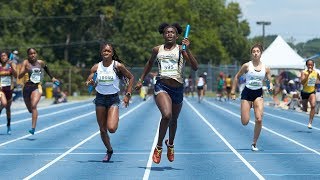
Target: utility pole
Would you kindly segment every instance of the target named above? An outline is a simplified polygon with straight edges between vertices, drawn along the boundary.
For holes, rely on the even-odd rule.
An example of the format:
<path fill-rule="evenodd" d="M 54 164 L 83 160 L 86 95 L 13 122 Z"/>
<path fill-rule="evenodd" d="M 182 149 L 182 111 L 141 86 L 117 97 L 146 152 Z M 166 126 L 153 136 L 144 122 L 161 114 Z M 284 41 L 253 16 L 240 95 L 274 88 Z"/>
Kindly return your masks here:
<path fill-rule="evenodd" d="M 258 25 L 262 25 L 262 35 L 263 47 L 265 43 L 264 44 L 265 38 L 265 26 L 270 25 L 271 25 L 271 22 L 269 21 L 260 21 L 256 22 L 257 24 Z"/>

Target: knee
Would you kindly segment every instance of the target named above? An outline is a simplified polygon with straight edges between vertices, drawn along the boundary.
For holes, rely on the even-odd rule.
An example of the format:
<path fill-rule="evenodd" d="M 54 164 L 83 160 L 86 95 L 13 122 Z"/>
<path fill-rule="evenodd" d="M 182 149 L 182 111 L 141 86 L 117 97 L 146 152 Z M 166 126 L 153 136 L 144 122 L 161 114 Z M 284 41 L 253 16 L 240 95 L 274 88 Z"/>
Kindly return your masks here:
<path fill-rule="evenodd" d="M 243 125 L 245 126 L 249 123 L 250 119 L 251 118 L 245 117 L 241 117 L 242 126 Z"/>
<path fill-rule="evenodd" d="M 117 127 L 110 127 L 112 128 L 108 128 L 108 131 L 111 133 L 115 133 L 117 129 Z"/>
<path fill-rule="evenodd" d="M 162 114 L 162 119 L 168 121 L 172 118 L 172 113 L 171 112 L 167 112 Z"/>
<path fill-rule="evenodd" d="M 255 123 L 259 125 L 262 125 L 262 118 L 260 117 L 256 117 Z"/>
<path fill-rule="evenodd" d="M 102 128 L 100 128 L 100 134 L 101 136 L 105 136 L 107 134 L 107 130 L 106 130 Z"/>
<path fill-rule="evenodd" d="M 37 105 L 31 105 L 31 110 L 36 110 L 37 109 Z"/>
<path fill-rule="evenodd" d="M 173 127 L 171 126 L 177 126 L 177 119 L 171 119 L 169 125 L 169 126 Z"/>

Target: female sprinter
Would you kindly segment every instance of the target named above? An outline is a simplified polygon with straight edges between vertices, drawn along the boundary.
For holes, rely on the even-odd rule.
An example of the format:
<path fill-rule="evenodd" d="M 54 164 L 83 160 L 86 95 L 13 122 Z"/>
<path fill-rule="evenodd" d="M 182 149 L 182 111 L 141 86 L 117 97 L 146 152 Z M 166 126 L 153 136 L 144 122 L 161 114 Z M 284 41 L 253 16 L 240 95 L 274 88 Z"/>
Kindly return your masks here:
<path fill-rule="evenodd" d="M 255 44 L 251 49 L 251 54 L 252 60 L 242 65 L 238 73 L 235 75 L 231 91 L 231 95 L 233 100 L 236 98 L 235 93 L 235 87 L 237 87 L 238 81 L 241 75 L 245 74 L 246 82 L 245 88 L 242 92 L 241 97 L 241 121 L 243 125 L 247 125 L 250 120 L 250 108 L 253 107 L 255 116 L 255 121 L 254 134 L 253 141 L 251 147 L 252 151 L 259 151 L 256 145 L 262 128 L 262 122 L 264 103 L 263 96 L 263 92 L 262 88 L 265 77 L 269 80 L 270 84 L 269 91 L 271 91 L 273 87 L 271 80 L 270 68 L 267 67 L 260 61 L 261 55 L 263 51 L 263 47 L 259 44 Z"/>
<path fill-rule="evenodd" d="M 28 59 L 24 60 L 21 67 L 20 72 L 18 76 L 19 79 L 23 77 L 24 77 L 25 74 L 28 74 L 28 79 L 24 86 L 23 91 L 23 96 L 25 104 L 30 114 L 31 112 L 32 114 L 32 127 L 29 131 L 30 134 L 34 135 L 38 117 L 38 113 L 37 106 L 42 94 L 42 87 L 40 83 L 41 82 L 42 72 L 42 68 L 44 69 L 49 76 L 51 78 L 52 82 L 58 81 L 57 79 L 52 76 L 44 60 L 39 60 L 37 57 L 37 53 L 36 49 L 30 47 L 27 51 Z"/>
<path fill-rule="evenodd" d="M 119 119 L 119 103 L 120 105 L 119 92 L 120 91 L 119 84 L 120 80 L 124 77 L 128 79 L 129 81 L 126 89 L 126 93 L 123 99 L 123 102 L 126 108 L 129 104 L 129 101 L 131 97 L 132 88 L 134 80 L 134 77 L 121 62 L 114 48 L 111 44 L 106 43 L 101 46 L 100 54 L 102 58 L 102 61 L 92 67 L 90 74 L 86 82 L 86 85 L 95 85 L 96 95 L 95 101 L 97 122 L 99 126 L 101 138 L 107 150 L 106 155 L 102 161 L 105 162 L 109 162 L 111 157 L 113 153 L 113 149 L 111 145 L 110 140 L 108 133 L 115 133 L 118 127 Z M 97 78 L 95 83 L 93 79 L 94 73 L 97 73 Z"/>
<path fill-rule="evenodd" d="M 158 141 L 154 150 L 153 159 L 153 163 L 160 163 L 162 151 L 162 144 L 168 128 L 169 128 L 169 139 L 165 140 L 165 143 L 168 149 L 167 153 L 167 157 L 170 162 L 174 161 L 174 142 L 177 126 L 177 120 L 182 107 L 183 95 L 183 71 L 185 62 L 188 62 L 193 70 L 198 70 L 198 65 L 197 61 L 192 54 L 189 48 L 190 43 L 189 39 L 186 38 L 182 40 L 182 44 L 187 46 L 186 50 L 183 50 L 181 45 L 177 44 L 178 35 L 182 33 L 182 27 L 177 23 L 170 25 L 166 23 L 162 23 L 159 27 L 159 32 L 162 36 L 164 40 L 164 44 L 153 47 L 151 56 L 147 62 L 139 81 L 136 86 L 136 89 L 140 89 L 142 85 L 142 81 L 152 68 L 154 61 L 158 62 L 159 73 L 157 79 L 154 89 L 155 101 L 162 115 L 160 123 Z"/>

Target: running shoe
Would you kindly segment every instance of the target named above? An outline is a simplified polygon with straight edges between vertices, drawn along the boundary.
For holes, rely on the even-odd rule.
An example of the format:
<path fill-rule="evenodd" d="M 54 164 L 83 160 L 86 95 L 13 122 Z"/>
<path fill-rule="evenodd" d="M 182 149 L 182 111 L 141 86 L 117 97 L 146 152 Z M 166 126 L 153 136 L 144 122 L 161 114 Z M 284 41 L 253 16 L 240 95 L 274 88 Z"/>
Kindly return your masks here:
<path fill-rule="evenodd" d="M 161 159 L 162 149 L 163 148 L 155 147 L 153 155 L 153 162 L 157 164 L 159 164 Z"/>
<path fill-rule="evenodd" d="M 252 144 L 251 146 L 251 150 L 254 151 L 258 151 L 259 150 L 256 146 L 256 144 Z"/>
<path fill-rule="evenodd" d="M 308 125 L 308 129 L 312 129 L 312 124 L 309 123 Z"/>
<path fill-rule="evenodd" d="M 35 129 L 33 128 L 29 130 L 29 133 L 33 135 L 34 135 L 35 131 Z"/>
<path fill-rule="evenodd" d="M 10 135 L 11 135 L 11 127 L 9 126 L 7 126 L 7 134 Z"/>
<path fill-rule="evenodd" d="M 109 162 L 112 156 L 113 152 L 113 150 L 109 151 L 107 151 L 107 153 L 103 160 L 101 161 L 104 162 Z"/>
<path fill-rule="evenodd" d="M 167 139 L 166 138 L 165 143 L 167 147 L 167 157 L 170 162 L 173 162 L 174 160 L 174 145 L 169 145 L 169 140 Z"/>

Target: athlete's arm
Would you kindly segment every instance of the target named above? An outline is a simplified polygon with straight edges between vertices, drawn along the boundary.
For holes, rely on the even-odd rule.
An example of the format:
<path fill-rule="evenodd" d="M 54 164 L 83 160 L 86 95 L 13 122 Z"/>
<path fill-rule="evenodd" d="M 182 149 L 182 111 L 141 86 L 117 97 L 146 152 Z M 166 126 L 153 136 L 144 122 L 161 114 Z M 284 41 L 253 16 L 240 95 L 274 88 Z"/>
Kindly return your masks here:
<path fill-rule="evenodd" d="M 303 71 L 302 70 L 300 80 L 302 85 L 304 85 L 307 81 L 310 73 L 306 73 Z"/>
<path fill-rule="evenodd" d="M 87 87 L 89 84 L 93 85 L 94 83 L 93 79 L 94 73 L 96 73 L 98 66 L 98 64 L 96 64 L 91 68 L 90 73 L 85 83 Z"/>
<path fill-rule="evenodd" d="M 185 51 L 182 51 L 182 54 L 184 58 L 185 59 L 190 63 L 191 67 L 194 71 L 197 71 L 198 69 L 198 63 L 196 59 L 193 55 L 189 49 L 190 42 L 187 38 L 182 40 L 182 44 L 186 45 L 187 47 Z M 181 49 L 181 46 L 180 47 Z"/>
<path fill-rule="evenodd" d="M 270 88 L 269 86 L 269 91 L 272 90 L 273 90 L 273 85 L 271 76 L 271 72 L 269 67 L 266 67 L 266 75 L 268 82 L 269 80 L 269 84 Z"/>
<path fill-rule="evenodd" d="M 16 79 L 18 74 L 17 73 L 16 65 L 17 64 L 13 63 L 11 60 L 8 62 L 11 67 L 12 70 L 12 74 Z"/>
<path fill-rule="evenodd" d="M 126 92 L 131 94 L 132 90 L 132 88 L 134 81 L 134 77 L 130 71 L 121 63 L 117 63 L 117 67 L 116 67 L 125 77 L 129 79 L 129 81 Z"/>
<path fill-rule="evenodd" d="M 235 76 L 233 82 L 231 90 L 231 95 L 235 95 L 235 88 L 236 88 L 238 83 L 238 79 L 245 73 L 247 72 L 248 68 L 248 63 L 243 64 L 242 66 Z"/>
<path fill-rule="evenodd" d="M 154 63 L 155 58 L 156 59 L 160 46 L 157 46 L 152 49 L 152 53 L 151 56 L 145 65 L 144 71 L 143 72 L 140 78 L 135 87 L 136 90 L 138 90 L 142 87 L 142 83 L 145 77 L 151 70 Z"/>
<path fill-rule="evenodd" d="M 24 77 L 24 76 L 28 71 L 27 67 L 28 63 L 28 60 L 24 60 L 21 66 L 20 73 L 19 72 L 18 79 L 19 79 L 23 77 Z"/>

